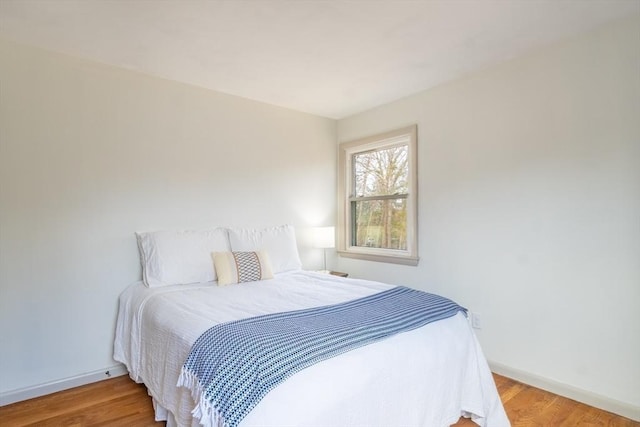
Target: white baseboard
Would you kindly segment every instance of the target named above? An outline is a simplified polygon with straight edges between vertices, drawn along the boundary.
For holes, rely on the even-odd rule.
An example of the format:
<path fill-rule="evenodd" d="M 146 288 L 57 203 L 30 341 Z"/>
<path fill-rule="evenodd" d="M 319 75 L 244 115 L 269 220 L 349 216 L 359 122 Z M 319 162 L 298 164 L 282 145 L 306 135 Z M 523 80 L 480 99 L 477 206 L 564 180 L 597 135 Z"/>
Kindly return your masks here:
<path fill-rule="evenodd" d="M 559 382 L 497 363 L 488 361 L 492 372 L 553 393 L 606 411 L 611 412 L 636 421 L 640 421 L 640 406 L 636 406 L 581 389 Z"/>
<path fill-rule="evenodd" d="M 53 393 L 75 387 L 92 383 L 127 374 L 127 370 L 124 365 L 119 364 L 104 369 L 75 376 L 30 387 L 0 393 L 0 406 L 2 406 L 21 401 Z"/>

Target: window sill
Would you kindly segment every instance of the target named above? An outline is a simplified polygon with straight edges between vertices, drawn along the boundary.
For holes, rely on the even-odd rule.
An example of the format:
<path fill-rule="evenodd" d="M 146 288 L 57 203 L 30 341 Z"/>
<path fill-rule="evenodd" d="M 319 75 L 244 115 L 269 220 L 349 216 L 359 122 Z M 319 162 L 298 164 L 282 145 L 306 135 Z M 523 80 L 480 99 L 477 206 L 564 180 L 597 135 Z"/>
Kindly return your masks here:
<path fill-rule="evenodd" d="M 414 266 L 418 265 L 419 258 L 410 256 L 400 255 L 389 255 L 366 253 L 351 251 L 338 250 L 337 253 L 343 257 L 364 260 L 369 261 L 391 263 L 403 265 Z"/>

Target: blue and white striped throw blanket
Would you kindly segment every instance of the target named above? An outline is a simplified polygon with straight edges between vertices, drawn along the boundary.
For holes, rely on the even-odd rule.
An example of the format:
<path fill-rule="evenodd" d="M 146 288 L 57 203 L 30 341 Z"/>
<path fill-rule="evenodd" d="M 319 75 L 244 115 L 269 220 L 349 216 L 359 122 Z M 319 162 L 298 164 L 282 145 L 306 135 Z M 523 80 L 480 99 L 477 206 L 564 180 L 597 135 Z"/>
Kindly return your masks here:
<path fill-rule="evenodd" d="M 297 372 L 318 362 L 398 333 L 413 330 L 434 321 L 450 317 L 465 309 L 445 298 L 404 287 L 395 288 L 344 303 L 289 312 L 269 314 L 216 325 L 205 332 L 196 340 L 182 369 L 178 385 L 189 388 L 197 406 L 192 413 L 203 425 L 213 427 L 236 427 L 268 392 Z"/>

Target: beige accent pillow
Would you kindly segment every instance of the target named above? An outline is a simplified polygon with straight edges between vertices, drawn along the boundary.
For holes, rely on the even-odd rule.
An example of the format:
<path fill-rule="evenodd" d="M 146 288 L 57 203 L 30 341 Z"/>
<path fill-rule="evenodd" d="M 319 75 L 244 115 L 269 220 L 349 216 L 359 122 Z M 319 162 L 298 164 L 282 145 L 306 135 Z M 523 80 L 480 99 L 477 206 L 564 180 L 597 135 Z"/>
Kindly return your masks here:
<path fill-rule="evenodd" d="M 264 280 L 273 278 L 273 274 L 268 255 L 265 251 L 253 251 L 247 252 L 235 251 L 233 252 L 213 252 L 212 257 L 218 279 L 218 285 L 224 285 Z"/>

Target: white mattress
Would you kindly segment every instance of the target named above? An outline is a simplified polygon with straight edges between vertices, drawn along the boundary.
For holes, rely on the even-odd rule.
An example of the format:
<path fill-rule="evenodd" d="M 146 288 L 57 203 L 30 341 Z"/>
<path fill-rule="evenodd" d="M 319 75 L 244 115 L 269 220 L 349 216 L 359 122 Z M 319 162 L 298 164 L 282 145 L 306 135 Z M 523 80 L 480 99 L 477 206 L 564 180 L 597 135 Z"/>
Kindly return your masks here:
<path fill-rule="evenodd" d="M 270 426 L 417 426 L 427 427 L 448 426 L 456 422 L 461 415 L 469 416 L 481 426 L 505 426 L 509 425 L 488 367 L 477 340 L 464 315 L 460 313 L 454 317 L 429 324 L 419 329 L 403 333 L 316 364 L 296 374 L 270 392 L 241 423 L 241 427 Z M 342 278 L 310 272 L 296 271 L 277 275 L 273 280 L 221 287 L 211 284 L 187 285 L 147 288 L 141 282 L 131 285 L 121 295 L 113 357 L 126 365 L 132 378 L 138 382 L 144 382 L 154 400 L 156 419 L 183 426 L 199 425 L 190 417 L 194 404 L 187 390 L 176 386 L 181 367 L 196 339 L 214 324 L 259 315 L 338 303 L 372 294 L 393 287 L 382 283 Z"/>

